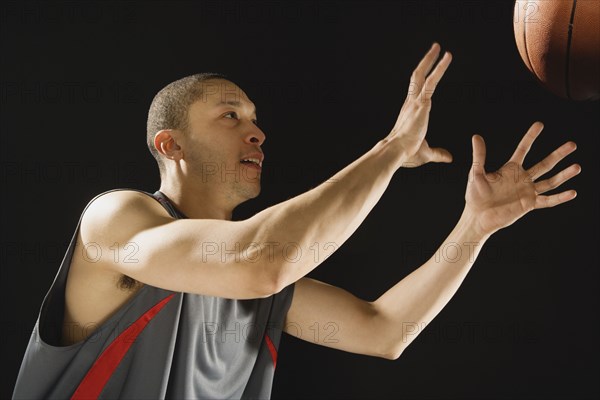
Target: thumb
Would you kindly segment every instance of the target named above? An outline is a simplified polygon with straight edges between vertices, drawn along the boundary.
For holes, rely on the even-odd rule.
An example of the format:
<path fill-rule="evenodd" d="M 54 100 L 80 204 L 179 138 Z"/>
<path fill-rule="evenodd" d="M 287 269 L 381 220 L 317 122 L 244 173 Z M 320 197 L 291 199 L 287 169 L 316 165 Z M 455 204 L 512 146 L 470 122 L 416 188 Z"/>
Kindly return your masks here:
<path fill-rule="evenodd" d="M 448 163 L 452 162 L 453 158 L 451 154 L 448 150 L 441 148 L 431 148 L 432 153 L 431 154 L 431 160 L 429 161 L 436 162 L 443 162 Z"/>
<path fill-rule="evenodd" d="M 485 167 L 486 149 L 485 142 L 482 136 L 476 134 L 472 136 L 473 158 L 473 163 L 472 167 L 476 174 L 485 174 Z"/>

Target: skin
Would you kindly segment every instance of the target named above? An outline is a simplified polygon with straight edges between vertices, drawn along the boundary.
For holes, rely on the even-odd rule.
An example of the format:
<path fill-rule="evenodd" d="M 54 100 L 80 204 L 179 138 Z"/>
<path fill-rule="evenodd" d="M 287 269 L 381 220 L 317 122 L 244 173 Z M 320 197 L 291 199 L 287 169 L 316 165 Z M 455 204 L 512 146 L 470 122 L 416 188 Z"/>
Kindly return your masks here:
<path fill-rule="evenodd" d="M 244 221 L 230 221 L 233 208 L 260 193 L 260 175 L 241 174 L 239 180 L 205 173 L 204 164 L 213 163 L 228 171 L 243 168 L 238 162 L 246 154 L 260 150 L 266 136 L 255 123 L 254 106 L 243 91 L 231 83 L 242 108 L 224 106 L 218 109 L 213 107 L 224 95 L 226 81 L 214 80 L 220 89 L 189 108 L 190 131 L 165 130 L 157 133 L 154 144 L 165 159 L 166 173 L 160 188 L 189 219 L 175 221 L 154 201 L 146 196 L 120 192 L 102 197 L 83 216 L 78 243 L 94 242 L 103 248 L 115 243 L 135 242 L 139 248 L 137 265 L 114 262 L 109 251 L 91 268 L 79 251 L 74 257 L 67 284 L 67 314 L 64 321 L 79 327 L 94 321 L 99 324 L 135 294 L 118 292 L 113 282 L 123 273 L 143 283 L 178 291 L 234 298 L 268 297 L 295 282 L 294 296 L 284 324 L 284 331 L 303 340 L 345 351 L 395 360 L 452 298 L 489 237 L 535 209 L 557 206 L 576 197 L 574 190 L 549 195 L 545 193 L 560 186 L 580 172 L 581 166 L 574 164 L 548 179 L 537 180 L 577 148 L 573 142 L 567 142 L 531 168 L 525 169 L 522 164 L 528 151 L 544 126 L 539 122 L 533 123 L 506 164 L 496 172 L 485 171 L 485 142 L 479 134 L 472 137 L 473 162 L 468 179 L 463 214 L 433 257 L 372 302 L 360 299 L 345 290 L 305 276 L 345 242 L 360 225 L 385 191 L 396 170 L 405 167 L 416 167 L 431 162 L 452 162 L 452 156 L 447 150 L 429 146 L 426 135 L 433 94 L 453 58 L 448 52 L 438 61 L 441 47 L 435 42 L 411 75 L 409 91 L 393 129 L 370 150 L 331 178 L 329 182 L 267 209 Z M 236 244 L 281 242 L 298 244 L 304 255 L 291 262 L 276 250 L 272 259 L 255 263 L 224 261 L 217 255 L 200 254 L 201 244 L 210 241 L 226 243 L 228 250 Z M 65 336 L 65 343 L 73 343 L 90 333 L 80 329 L 77 335 Z M 317 261 L 310 249 L 316 242 L 325 250 Z M 451 257 L 439 257 L 450 245 L 455 251 Z"/>
<path fill-rule="evenodd" d="M 178 130 L 163 130 L 156 135 L 154 143 L 159 152 L 172 162 L 167 163 L 166 178 L 162 181 L 160 190 L 181 207 L 188 218 L 209 218 L 230 220 L 234 208 L 241 203 L 257 196 L 260 192 L 260 173 L 241 165 L 240 159 L 250 153 L 262 153 L 261 146 L 267 137 L 256 123 L 255 106 L 238 86 L 226 80 L 215 79 L 204 82 L 206 86 L 217 90 L 206 96 L 206 100 L 200 100 L 191 105 L 189 111 L 189 132 L 184 133 Z M 221 100 L 234 97 L 244 105 L 240 108 L 228 105 L 217 105 Z M 216 174 L 208 173 L 206 168 L 216 167 Z M 236 171 L 223 176 L 222 171 Z"/>

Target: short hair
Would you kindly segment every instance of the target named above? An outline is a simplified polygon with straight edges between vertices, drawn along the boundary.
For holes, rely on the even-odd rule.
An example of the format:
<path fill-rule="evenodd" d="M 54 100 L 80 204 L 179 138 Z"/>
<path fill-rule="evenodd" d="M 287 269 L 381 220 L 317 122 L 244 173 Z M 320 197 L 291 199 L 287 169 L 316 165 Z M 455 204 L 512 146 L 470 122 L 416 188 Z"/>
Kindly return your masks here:
<path fill-rule="evenodd" d="M 222 73 L 212 72 L 205 72 L 184 77 L 167 85 L 156 94 L 149 108 L 147 123 L 147 145 L 150 152 L 158 164 L 161 180 L 165 172 L 165 166 L 164 161 L 160 154 L 154 146 L 154 137 L 159 130 L 170 129 L 176 129 L 187 133 L 188 125 L 188 113 L 190 105 L 203 97 L 204 93 L 202 82 L 212 79 L 224 79 L 234 83 Z"/>

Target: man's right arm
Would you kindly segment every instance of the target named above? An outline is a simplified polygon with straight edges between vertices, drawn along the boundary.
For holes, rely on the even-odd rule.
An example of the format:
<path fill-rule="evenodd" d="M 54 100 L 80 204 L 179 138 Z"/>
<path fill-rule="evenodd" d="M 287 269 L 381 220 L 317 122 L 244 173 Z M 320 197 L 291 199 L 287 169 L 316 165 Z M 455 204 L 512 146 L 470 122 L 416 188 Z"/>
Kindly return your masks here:
<path fill-rule="evenodd" d="M 439 54 L 439 44 L 434 44 L 413 72 L 408 94 L 395 125 L 387 137 L 379 141 L 366 153 L 322 184 L 293 198 L 268 208 L 243 221 L 186 219 L 176 220 L 167 215 L 159 204 L 142 194 L 119 200 L 119 192 L 102 196 L 91 205 L 82 222 L 82 241 L 100 240 L 102 248 L 110 248 L 115 242 L 120 246 L 131 241 L 137 250 L 135 264 L 116 259 L 107 251 L 103 253 L 102 264 L 113 270 L 129 276 L 141 282 L 171 290 L 241 299 L 267 297 L 281 290 L 309 273 L 345 242 L 363 221 L 385 191 L 395 171 L 402 166 L 416 166 L 431 162 L 450 162 L 452 157 L 446 150 L 430 147 L 425 139 L 433 91 L 452 60 L 448 52 L 433 69 Z M 108 195 L 118 201 L 100 200 Z"/>

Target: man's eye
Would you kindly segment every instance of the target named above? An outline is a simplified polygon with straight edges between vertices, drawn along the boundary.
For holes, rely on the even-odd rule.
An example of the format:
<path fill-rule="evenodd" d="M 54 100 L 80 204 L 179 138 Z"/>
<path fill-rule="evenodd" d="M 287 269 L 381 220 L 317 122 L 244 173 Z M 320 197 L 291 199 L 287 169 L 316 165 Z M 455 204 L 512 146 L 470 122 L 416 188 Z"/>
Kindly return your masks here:
<path fill-rule="evenodd" d="M 237 115 L 237 113 L 235 112 L 229 112 L 224 115 L 226 116 L 230 115 L 234 114 L 232 115 Z M 258 122 L 256 119 L 252 121 L 254 124 L 258 126 Z"/>

